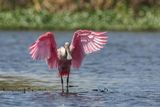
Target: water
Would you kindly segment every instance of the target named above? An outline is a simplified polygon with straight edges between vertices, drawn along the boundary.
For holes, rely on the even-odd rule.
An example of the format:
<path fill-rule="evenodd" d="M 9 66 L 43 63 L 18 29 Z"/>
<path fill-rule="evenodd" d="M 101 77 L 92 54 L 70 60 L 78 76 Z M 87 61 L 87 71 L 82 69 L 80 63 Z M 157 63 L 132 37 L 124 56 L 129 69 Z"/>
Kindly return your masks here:
<path fill-rule="evenodd" d="M 39 34 L 44 32 L 10 31 L 1 31 L 0 34 L 0 93 L 0 107 L 59 107 L 160 107 L 160 39 L 160 33 L 140 32 L 109 32 L 109 41 L 103 50 L 87 56 L 83 62 L 82 66 L 79 70 L 73 69 L 71 70 L 70 84 L 74 87 L 70 87 L 70 94 L 61 94 L 61 88 L 60 79 L 57 75 L 57 70 L 48 70 L 47 66 L 44 61 L 33 61 L 28 54 L 28 46 L 35 41 Z M 73 32 L 55 32 L 57 42 L 58 46 L 62 45 L 66 41 L 70 41 Z"/>

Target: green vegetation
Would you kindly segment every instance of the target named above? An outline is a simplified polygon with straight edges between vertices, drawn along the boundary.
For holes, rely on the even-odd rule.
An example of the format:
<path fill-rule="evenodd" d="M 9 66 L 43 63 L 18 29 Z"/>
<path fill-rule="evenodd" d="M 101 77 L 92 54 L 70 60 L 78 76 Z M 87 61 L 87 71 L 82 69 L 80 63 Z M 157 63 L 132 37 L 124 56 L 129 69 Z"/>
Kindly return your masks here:
<path fill-rule="evenodd" d="M 71 12 L 55 13 L 51 14 L 46 11 L 42 11 L 38 13 L 31 9 L 25 9 L 21 10 L 0 12 L 0 29 L 7 30 L 19 29 L 30 30 L 34 29 L 39 30 L 43 30 L 47 29 L 52 30 L 65 30 L 82 29 L 86 29 L 107 30 L 160 30 L 160 14 L 158 14 L 158 11 L 151 10 L 146 13 L 145 12 L 145 17 L 141 17 L 135 18 L 133 17 L 131 12 L 117 12 L 116 10 L 102 11 L 89 12 L 85 11 L 77 12 Z"/>
<path fill-rule="evenodd" d="M 88 3 L 84 0 L 81 3 L 76 0 L 76 2 L 73 0 L 62 0 L 59 3 L 58 0 L 42 0 L 28 0 L 17 0 L 20 2 L 16 2 L 16 0 L 13 0 L 13 2 L 9 2 L 9 0 L 4 1 L 0 0 L 0 5 L 4 7 L 0 7 L 0 29 L 3 30 L 39 30 L 68 30 L 83 29 L 106 30 L 119 30 L 138 31 L 142 30 L 147 31 L 160 31 L 160 18 L 159 9 L 158 5 L 150 6 L 155 2 L 151 3 L 148 0 L 141 0 L 141 2 L 133 2 L 131 7 L 128 1 L 122 0 L 116 1 L 118 0 L 88 0 Z M 149 5 L 143 5 L 143 1 L 145 3 L 150 3 Z M 24 3 L 21 1 L 25 1 Z"/>
<path fill-rule="evenodd" d="M 42 85 L 42 83 L 45 84 L 46 81 L 42 81 L 29 78 L 28 78 L 21 76 L 6 76 L 0 75 L 0 91 L 23 91 L 21 92 L 30 91 L 50 91 L 57 90 L 57 86 L 56 85 L 52 86 L 50 85 L 46 86 L 46 85 Z"/>

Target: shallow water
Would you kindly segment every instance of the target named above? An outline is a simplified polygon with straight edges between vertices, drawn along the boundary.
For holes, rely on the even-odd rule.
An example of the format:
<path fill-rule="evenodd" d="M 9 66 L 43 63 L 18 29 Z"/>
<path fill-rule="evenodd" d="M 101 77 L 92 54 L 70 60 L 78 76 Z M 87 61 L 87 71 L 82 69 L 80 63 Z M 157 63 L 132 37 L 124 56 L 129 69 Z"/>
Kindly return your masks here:
<path fill-rule="evenodd" d="M 160 33 L 140 32 L 109 32 L 109 41 L 103 50 L 87 56 L 83 62 L 82 66 L 79 70 L 73 69 L 71 70 L 70 85 L 71 85 L 69 94 L 61 94 L 61 88 L 60 79 L 57 75 L 57 70 L 48 70 L 47 66 L 44 61 L 33 61 L 28 54 L 28 50 L 27 49 L 30 44 L 33 43 L 41 32 L 28 32 L 24 31 L 20 32 L 14 31 L 0 31 L 0 91 L 0 107 L 19 107 L 17 106 L 26 107 L 93 107 L 160 107 L 160 39 Z M 55 32 L 57 42 L 58 46 L 63 45 L 64 42 L 70 40 L 72 36 L 72 32 Z"/>

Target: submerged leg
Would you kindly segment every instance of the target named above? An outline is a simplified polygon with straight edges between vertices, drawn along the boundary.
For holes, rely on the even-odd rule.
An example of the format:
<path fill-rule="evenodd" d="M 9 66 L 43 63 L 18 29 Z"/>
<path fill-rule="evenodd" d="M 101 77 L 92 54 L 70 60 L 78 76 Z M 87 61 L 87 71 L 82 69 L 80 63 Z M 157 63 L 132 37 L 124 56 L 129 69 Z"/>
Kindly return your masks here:
<path fill-rule="evenodd" d="M 61 75 L 61 80 L 62 90 L 62 94 L 64 92 L 63 81 L 63 77 Z"/>

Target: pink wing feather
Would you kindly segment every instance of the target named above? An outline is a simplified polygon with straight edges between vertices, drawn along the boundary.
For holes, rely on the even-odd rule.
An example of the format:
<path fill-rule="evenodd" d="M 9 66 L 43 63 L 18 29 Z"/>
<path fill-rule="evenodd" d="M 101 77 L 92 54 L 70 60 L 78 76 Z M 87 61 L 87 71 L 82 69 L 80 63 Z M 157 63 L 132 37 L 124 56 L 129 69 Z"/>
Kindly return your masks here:
<path fill-rule="evenodd" d="M 48 64 L 49 68 L 56 68 L 57 66 L 57 58 L 58 60 L 57 53 L 56 44 L 53 34 L 50 32 L 46 32 L 48 33 L 43 34 L 37 39 L 35 43 L 32 44 L 29 48 L 29 52 L 31 56 L 33 59 L 34 60 L 42 60 L 40 59 L 46 60 L 47 64 Z"/>
<path fill-rule="evenodd" d="M 77 68 L 79 68 L 86 53 L 87 54 L 92 53 L 101 49 L 102 47 L 103 49 L 103 44 L 104 46 L 107 42 L 107 36 L 105 36 L 103 35 L 107 32 L 97 32 L 86 30 L 79 30 L 74 33 L 70 47 L 71 52 L 72 56 L 72 67 Z"/>

